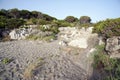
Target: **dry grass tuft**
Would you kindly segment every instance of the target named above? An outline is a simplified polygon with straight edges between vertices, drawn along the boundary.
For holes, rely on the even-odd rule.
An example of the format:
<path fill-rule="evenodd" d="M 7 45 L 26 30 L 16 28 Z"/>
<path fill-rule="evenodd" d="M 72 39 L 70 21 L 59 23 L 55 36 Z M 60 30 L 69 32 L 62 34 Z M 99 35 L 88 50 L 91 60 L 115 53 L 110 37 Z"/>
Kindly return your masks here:
<path fill-rule="evenodd" d="M 25 80 L 34 80 L 34 78 L 35 74 L 34 74 L 38 68 L 40 68 L 44 62 L 44 59 L 43 58 L 39 58 L 37 61 L 29 65 L 28 66 L 25 70 L 24 75 Z"/>

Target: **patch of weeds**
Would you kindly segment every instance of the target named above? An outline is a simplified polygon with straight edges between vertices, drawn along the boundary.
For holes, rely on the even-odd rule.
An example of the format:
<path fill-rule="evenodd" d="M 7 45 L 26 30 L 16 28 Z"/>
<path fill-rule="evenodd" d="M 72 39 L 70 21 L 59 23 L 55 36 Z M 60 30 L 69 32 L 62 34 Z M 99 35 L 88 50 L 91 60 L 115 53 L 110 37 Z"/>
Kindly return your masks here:
<path fill-rule="evenodd" d="M 10 63 L 11 60 L 8 58 L 4 58 L 2 61 L 3 64 L 7 64 Z"/>
<path fill-rule="evenodd" d="M 27 36 L 26 39 L 31 40 L 40 40 L 49 42 L 56 39 L 56 36 L 54 34 L 47 36 L 43 36 L 31 35 Z"/>
<path fill-rule="evenodd" d="M 55 40 L 55 36 L 51 35 L 52 36 L 46 36 L 42 39 L 48 42 L 53 41 L 51 40 Z"/>
<path fill-rule="evenodd" d="M 25 70 L 24 74 L 24 78 L 28 80 L 30 80 L 34 78 L 35 74 L 38 70 L 39 68 L 40 70 L 40 68 L 45 62 L 44 63 L 44 58 L 40 58 L 42 57 L 39 58 L 34 62 L 29 65 L 28 66 Z"/>
<path fill-rule="evenodd" d="M 103 45 L 99 45 L 99 47 L 98 45 L 95 52 L 94 50 L 95 55 L 94 53 L 94 59 L 93 68 L 100 71 L 101 69 L 103 73 L 104 71 L 104 75 L 105 73 L 106 75 L 105 74 L 104 77 L 102 76 L 100 76 L 104 78 L 102 79 L 105 80 L 120 80 L 120 59 L 114 58 L 110 58 L 106 53 L 105 55 L 104 46 Z M 103 74 L 102 72 L 101 74 Z"/>
<path fill-rule="evenodd" d="M 36 40 L 40 38 L 39 36 L 34 35 L 30 35 L 26 37 L 26 39 L 31 40 Z"/>

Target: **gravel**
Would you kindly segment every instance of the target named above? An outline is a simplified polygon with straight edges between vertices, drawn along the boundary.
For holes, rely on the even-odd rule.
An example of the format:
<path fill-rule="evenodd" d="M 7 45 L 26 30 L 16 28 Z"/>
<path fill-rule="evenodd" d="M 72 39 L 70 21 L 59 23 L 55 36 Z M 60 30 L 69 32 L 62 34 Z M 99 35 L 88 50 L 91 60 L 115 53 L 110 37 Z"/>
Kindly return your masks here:
<path fill-rule="evenodd" d="M 20 40 L 18 40 L 20 41 L 1 42 L 0 43 L 0 80 L 87 80 L 87 73 L 84 69 L 83 70 L 79 64 L 81 64 L 81 61 L 80 63 L 77 61 L 80 61 L 80 55 L 75 54 L 75 55 L 70 56 L 71 54 L 68 55 L 65 51 L 66 50 L 62 50 L 63 47 L 59 45 L 57 40 L 49 43 L 45 42 L 37 41 Z M 5 62 L 6 59 L 8 59 L 9 60 Z M 31 69 L 31 65 L 35 67 L 33 67 Z M 73 58 L 77 58 L 78 59 L 73 59 Z"/>

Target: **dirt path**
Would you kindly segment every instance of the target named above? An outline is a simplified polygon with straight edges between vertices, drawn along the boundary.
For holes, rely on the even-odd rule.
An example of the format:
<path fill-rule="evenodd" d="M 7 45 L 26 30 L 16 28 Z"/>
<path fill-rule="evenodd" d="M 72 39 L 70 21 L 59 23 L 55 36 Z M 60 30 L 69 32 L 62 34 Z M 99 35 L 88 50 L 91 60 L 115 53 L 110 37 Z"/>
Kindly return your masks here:
<path fill-rule="evenodd" d="M 0 79 L 3 80 L 87 80 L 87 72 L 83 69 L 80 67 L 88 68 L 83 66 L 87 65 L 86 64 L 85 62 L 86 58 L 84 54 L 84 56 L 78 51 L 80 53 L 75 52 L 75 50 L 74 49 L 70 51 L 70 53 L 66 51 L 68 50 L 63 50 L 62 51 L 63 47 L 58 45 L 58 41 L 56 41 L 49 43 L 34 41 L 30 41 L 23 40 L 19 41 L 3 42 L 0 43 Z M 9 59 L 8 60 L 8 61 L 5 60 Z M 81 56 L 83 57 L 80 57 Z"/>

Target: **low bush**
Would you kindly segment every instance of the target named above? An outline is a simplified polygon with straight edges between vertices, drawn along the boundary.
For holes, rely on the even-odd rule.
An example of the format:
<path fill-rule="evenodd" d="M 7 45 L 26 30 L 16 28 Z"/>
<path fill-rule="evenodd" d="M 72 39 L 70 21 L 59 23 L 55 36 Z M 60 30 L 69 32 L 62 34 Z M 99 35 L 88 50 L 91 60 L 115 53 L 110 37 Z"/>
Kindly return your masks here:
<path fill-rule="evenodd" d="M 85 23 L 83 24 L 77 23 L 76 27 L 79 29 L 81 29 L 82 27 L 86 28 L 91 27 L 94 25 L 91 23 Z"/>
<path fill-rule="evenodd" d="M 10 63 L 11 60 L 8 58 L 4 58 L 2 61 L 3 64 L 7 64 Z"/>
<path fill-rule="evenodd" d="M 120 75 L 119 77 L 120 73 L 120 59 L 117 59 L 111 58 L 107 55 L 105 53 L 104 49 L 104 45 L 99 45 L 101 46 L 97 46 L 96 51 L 93 53 L 95 53 L 94 57 L 94 61 L 93 65 L 94 69 L 101 70 L 103 71 L 101 72 L 103 72 L 107 75 L 104 75 L 104 77 L 102 76 L 100 76 L 104 78 L 102 79 L 105 80 L 120 80 Z"/>
<path fill-rule="evenodd" d="M 57 38 L 53 35 L 49 36 L 46 36 L 42 39 L 44 40 L 48 42 L 49 42 L 56 39 Z"/>
<path fill-rule="evenodd" d="M 50 24 L 50 21 L 46 21 L 41 19 L 39 19 L 38 22 L 39 25 L 43 25 Z"/>
<path fill-rule="evenodd" d="M 0 16 L 0 28 L 1 28 L 9 29 L 18 28 L 26 22 L 22 19 L 18 19 L 12 18 L 10 19 L 3 16 Z"/>
<path fill-rule="evenodd" d="M 68 22 L 64 20 L 55 20 L 52 22 L 52 24 L 56 24 L 58 28 L 59 27 L 67 27 L 72 25 Z"/>
<path fill-rule="evenodd" d="M 26 39 L 31 40 L 40 40 L 49 42 L 56 39 L 56 38 L 55 34 L 53 34 L 44 36 L 38 35 L 40 36 L 34 35 L 30 35 L 26 37 Z"/>
<path fill-rule="evenodd" d="M 25 38 L 29 40 L 34 40 L 41 39 L 41 37 L 36 35 L 30 35 Z"/>
<path fill-rule="evenodd" d="M 37 27 L 39 29 L 44 32 L 47 31 L 54 32 L 52 33 L 57 34 L 59 31 L 57 26 L 51 25 L 41 25 Z"/>
<path fill-rule="evenodd" d="M 98 33 L 101 37 L 102 35 L 104 39 L 105 39 L 115 36 L 119 36 L 120 34 L 120 18 L 115 18 L 117 19 L 108 19 L 104 21 L 101 21 L 95 24 L 94 27 L 93 32 Z"/>

